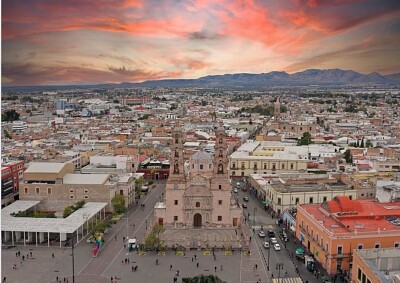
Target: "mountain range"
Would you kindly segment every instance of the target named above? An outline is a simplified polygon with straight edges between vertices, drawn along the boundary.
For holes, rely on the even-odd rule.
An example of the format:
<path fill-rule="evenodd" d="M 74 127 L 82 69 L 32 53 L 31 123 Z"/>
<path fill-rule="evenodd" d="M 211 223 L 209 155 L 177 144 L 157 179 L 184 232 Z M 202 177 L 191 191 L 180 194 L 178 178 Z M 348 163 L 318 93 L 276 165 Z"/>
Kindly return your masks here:
<path fill-rule="evenodd" d="M 3 87 L 3 91 L 32 90 L 42 90 L 74 88 L 102 88 L 155 87 L 250 87 L 291 86 L 304 86 L 315 85 L 324 86 L 347 85 L 361 86 L 364 85 L 400 85 L 400 73 L 388 75 L 382 75 L 376 72 L 366 74 L 362 74 L 351 70 L 331 69 L 309 69 L 304 71 L 291 74 L 275 71 L 267 73 L 256 74 L 248 73 L 242 73 L 204 76 L 197 79 L 175 79 L 151 80 L 138 83 L 125 82 L 121 83 L 110 83 L 94 85 L 43 86 L 17 87 Z"/>

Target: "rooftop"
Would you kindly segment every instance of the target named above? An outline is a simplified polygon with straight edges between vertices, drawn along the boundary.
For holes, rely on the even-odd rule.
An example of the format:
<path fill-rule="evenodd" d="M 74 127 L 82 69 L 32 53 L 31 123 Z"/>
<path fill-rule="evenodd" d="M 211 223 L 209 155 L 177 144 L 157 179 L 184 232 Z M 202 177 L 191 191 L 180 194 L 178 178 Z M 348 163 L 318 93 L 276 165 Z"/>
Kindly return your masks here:
<path fill-rule="evenodd" d="M 65 165 L 65 163 L 45 162 L 31 162 L 30 164 L 29 162 L 29 167 L 26 169 L 25 173 L 58 173 L 62 170 Z"/>
<path fill-rule="evenodd" d="M 108 174 L 78 174 L 66 173 L 63 179 L 63 184 L 75 184 L 79 185 L 80 184 L 105 184 L 108 180 L 110 175 Z"/>
<path fill-rule="evenodd" d="M 380 203 L 370 199 L 365 199 L 351 200 L 346 196 L 336 196 L 332 201 L 327 201 L 320 205 L 316 204 L 301 205 L 298 209 L 304 211 L 321 224 L 324 228 L 330 232 L 331 236 L 340 234 L 350 236 L 360 234 L 387 234 L 400 232 L 400 202 Z"/>

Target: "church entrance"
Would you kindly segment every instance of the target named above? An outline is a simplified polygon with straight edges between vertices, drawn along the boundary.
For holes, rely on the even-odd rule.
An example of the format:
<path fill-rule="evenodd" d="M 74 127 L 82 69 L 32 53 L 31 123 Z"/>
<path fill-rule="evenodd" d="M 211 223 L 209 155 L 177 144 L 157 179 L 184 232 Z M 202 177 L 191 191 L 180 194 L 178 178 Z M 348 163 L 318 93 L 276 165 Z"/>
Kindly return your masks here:
<path fill-rule="evenodd" d="M 196 228 L 200 228 L 202 225 L 202 218 L 201 214 L 197 213 L 194 216 L 193 226 Z"/>

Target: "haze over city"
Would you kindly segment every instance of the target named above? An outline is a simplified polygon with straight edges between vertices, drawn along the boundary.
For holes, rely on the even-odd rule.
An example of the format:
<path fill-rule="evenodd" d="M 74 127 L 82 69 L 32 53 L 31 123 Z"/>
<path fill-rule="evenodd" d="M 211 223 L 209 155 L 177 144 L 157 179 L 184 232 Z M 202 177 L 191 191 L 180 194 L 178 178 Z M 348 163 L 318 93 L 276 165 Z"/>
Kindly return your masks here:
<path fill-rule="evenodd" d="M 396 58 L 400 58 L 399 39 L 400 2 L 395 0 L 375 1 L 318 0 L 266 1 L 247 0 L 239 1 L 208 0 L 188 1 L 144 1 L 140 0 L 126 1 L 2 1 L 2 86 L 29 85 L 85 84 L 111 82 L 133 82 L 169 78 L 196 78 L 207 75 L 248 72 L 259 73 L 274 71 L 285 71 L 291 73 L 311 68 L 327 69 L 332 68 L 349 69 L 363 73 L 378 72 L 382 74 L 398 73 L 400 69 Z"/>

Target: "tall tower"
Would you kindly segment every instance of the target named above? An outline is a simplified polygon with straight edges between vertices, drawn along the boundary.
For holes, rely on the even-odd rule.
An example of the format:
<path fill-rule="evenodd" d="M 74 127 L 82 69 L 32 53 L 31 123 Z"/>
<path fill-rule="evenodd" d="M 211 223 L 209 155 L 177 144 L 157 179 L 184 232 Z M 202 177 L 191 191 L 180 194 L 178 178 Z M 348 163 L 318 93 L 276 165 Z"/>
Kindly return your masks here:
<path fill-rule="evenodd" d="M 275 120 L 279 120 L 280 118 L 280 109 L 281 105 L 280 104 L 279 97 L 278 97 L 274 105 L 274 112 Z"/>
<path fill-rule="evenodd" d="M 181 128 L 175 128 L 172 135 L 173 138 L 170 163 L 170 170 L 169 179 L 174 180 L 181 179 L 179 180 L 184 180 L 185 178 L 184 166 L 183 149 L 183 141 L 184 137 Z"/>
<path fill-rule="evenodd" d="M 215 151 L 213 163 L 213 173 L 211 190 L 226 190 L 230 191 L 231 187 L 228 172 L 228 160 L 227 151 L 228 147 L 226 141 L 226 136 L 224 128 L 220 125 L 216 130 L 216 136 Z"/>

